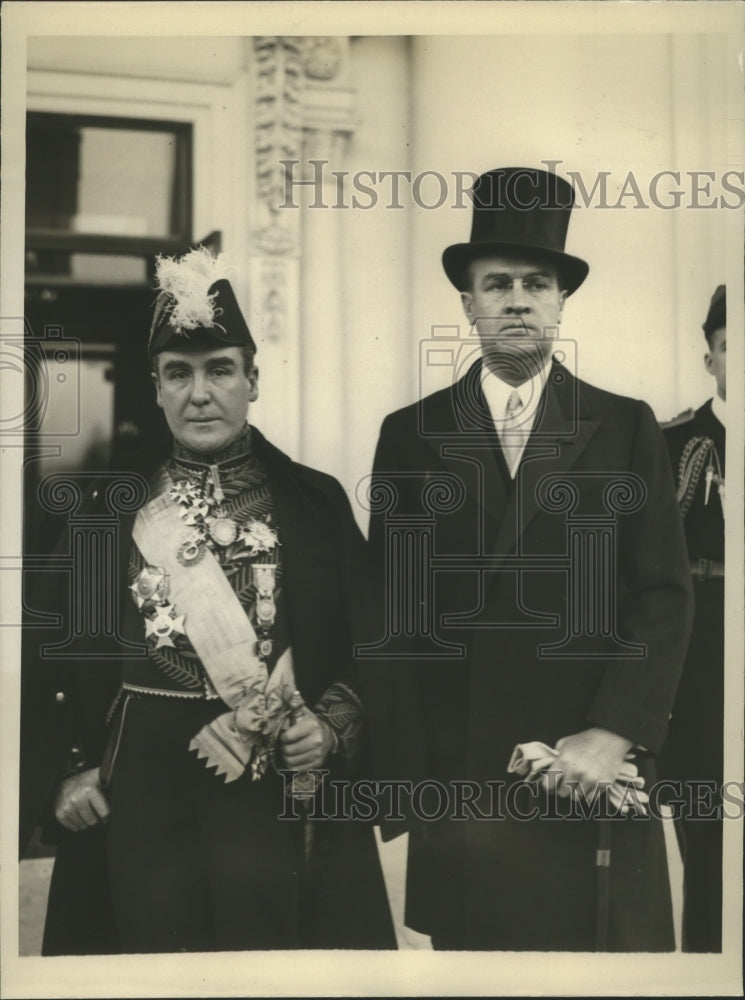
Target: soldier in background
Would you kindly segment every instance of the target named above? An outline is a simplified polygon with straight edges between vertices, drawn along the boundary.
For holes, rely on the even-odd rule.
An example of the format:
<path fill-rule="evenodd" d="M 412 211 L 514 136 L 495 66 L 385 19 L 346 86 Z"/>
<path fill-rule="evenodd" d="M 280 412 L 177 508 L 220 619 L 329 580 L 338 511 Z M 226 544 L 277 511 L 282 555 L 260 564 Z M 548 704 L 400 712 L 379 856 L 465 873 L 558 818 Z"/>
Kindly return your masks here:
<path fill-rule="evenodd" d="M 724 500 L 726 401 L 726 288 L 722 284 L 715 290 L 703 328 L 708 346 L 704 364 L 716 382 L 716 395 L 695 411 L 689 410 L 663 427 L 676 480 L 678 499 L 683 516 L 695 591 L 696 611 L 690 646 L 676 698 L 668 739 L 661 762 L 661 775 L 684 782 L 682 815 L 675 820 L 684 866 L 683 950 L 690 952 L 719 952 L 722 946 L 722 820 L 720 816 L 723 773 L 724 640 Z"/>

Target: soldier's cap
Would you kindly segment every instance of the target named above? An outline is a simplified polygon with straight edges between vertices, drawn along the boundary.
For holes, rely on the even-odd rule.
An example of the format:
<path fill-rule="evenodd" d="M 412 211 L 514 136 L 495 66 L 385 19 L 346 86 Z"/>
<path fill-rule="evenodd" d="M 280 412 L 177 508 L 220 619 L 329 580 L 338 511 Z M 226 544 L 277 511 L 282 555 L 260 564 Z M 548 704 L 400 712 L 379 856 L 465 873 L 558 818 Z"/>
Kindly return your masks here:
<path fill-rule="evenodd" d="M 469 285 L 467 271 L 469 262 L 493 254 L 542 258 L 554 263 L 559 273 L 561 285 L 569 296 L 583 283 L 589 271 L 589 265 L 583 260 L 565 252 L 566 235 L 574 202 L 574 190 L 570 183 L 555 173 L 535 168 L 511 167 L 494 169 L 480 176 L 474 185 L 472 192 L 474 206 L 470 241 L 446 247 L 442 260 L 447 276 L 459 291 L 466 291 Z"/>
<path fill-rule="evenodd" d="M 703 325 L 703 330 L 707 339 L 717 330 L 726 326 L 726 286 L 722 284 L 718 286 L 712 296 L 706 319 Z"/>
<path fill-rule="evenodd" d="M 150 358 L 165 350 L 181 350 L 188 346 L 210 349 L 222 346 L 242 346 L 255 353 L 256 346 L 227 275 L 234 269 L 227 265 L 223 254 L 214 255 L 205 246 L 200 246 L 177 258 L 159 256 L 156 260 L 156 287 L 159 293 L 155 303 L 147 350 Z"/>

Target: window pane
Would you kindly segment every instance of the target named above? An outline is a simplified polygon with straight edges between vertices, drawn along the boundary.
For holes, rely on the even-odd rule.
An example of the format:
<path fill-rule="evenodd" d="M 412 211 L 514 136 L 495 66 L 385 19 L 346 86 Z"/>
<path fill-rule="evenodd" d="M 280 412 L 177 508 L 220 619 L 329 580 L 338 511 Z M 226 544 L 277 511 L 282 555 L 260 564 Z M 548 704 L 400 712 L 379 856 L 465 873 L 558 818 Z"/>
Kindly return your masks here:
<path fill-rule="evenodd" d="M 73 233 L 158 237 L 177 235 L 184 231 L 184 220 L 177 216 L 183 193 L 177 190 L 180 173 L 177 168 L 178 128 L 146 129 L 80 124 L 73 118 L 57 115 L 29 114 L 27 135 L 27 226 Z"/>
<path fill-rule="evenodd" d="M 34 250 L 28 249 L 26 253 L 26 282 L 34 285 L 47 282 L 53 283 L 67 280 L 87 284 L 123 285 L 130 284 L 140 285 L 148 281 L 146 258 L 125 255 L 74 253 L 67 251 Z"/>

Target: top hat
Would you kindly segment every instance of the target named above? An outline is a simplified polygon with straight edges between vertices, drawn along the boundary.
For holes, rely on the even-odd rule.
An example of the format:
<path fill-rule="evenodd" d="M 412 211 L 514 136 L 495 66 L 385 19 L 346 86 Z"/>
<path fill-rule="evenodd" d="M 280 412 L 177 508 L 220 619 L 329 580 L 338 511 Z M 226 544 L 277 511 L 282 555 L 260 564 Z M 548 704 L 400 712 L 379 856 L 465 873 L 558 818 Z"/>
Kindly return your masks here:
<path fill-rule="evenodd" d="M 716 289 L 712 296 L 706 319 L 703 325 L 703 329 L 707 338 L 711 336 L 716 330 L 726 326 L 726 285 L 719 285 Z"/>
<path fill-rule="evenodd" d="M 539 256 L 553 262 L 558 269 L 562 288 L 570 295 L 581 285 L 590 270 L 586 261 L 563 252 L 574 198 L 573 188 L 567 181 L 555 174 L 540 169 L 520 167 L 494 169 L 480 176 L 475 183 L 472 191 L 474 206 L 470 242 L 448 246 L 442 256 L 443 266 L 450 281 L 462 292 L 468 288 L 467 266 L 471 261 L 493 253 L 508 253 L 515 256 Z"/>
<path fill-rule="evenodd" d="M 156 281 L 160 293 L 157 298 L 148 343 L 149 358 L 164 350 L 181 350 L 188 346 L 197 346 L 206 349 L 228 346 L 245 347 L 255 354 L 256 346 L 227 276 L 229 269 L 224 262 L 222 253 L 216 257 L 205 247 L 198 247 L 179 258 L 158 257 L 156 263 Z"/>

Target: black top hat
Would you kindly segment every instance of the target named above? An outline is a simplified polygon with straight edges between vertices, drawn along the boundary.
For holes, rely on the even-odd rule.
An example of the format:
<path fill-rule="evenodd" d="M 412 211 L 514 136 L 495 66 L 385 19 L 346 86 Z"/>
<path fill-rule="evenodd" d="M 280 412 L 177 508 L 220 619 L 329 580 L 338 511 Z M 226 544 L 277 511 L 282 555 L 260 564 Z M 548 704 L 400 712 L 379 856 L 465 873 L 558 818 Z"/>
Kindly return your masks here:
<path fill-rule="evenodd" d="M 508 252 L 513 255 L 538 256 L 554 262 L 558 269 L 562 288 L 570 295 L 581 285 L 590 270 L 586 261 L 563 252 L 574 198 L 573 188 L 567 181 L 555 174 L 540 169 L 520 167 L 494 169 L 480 176 L 473 187 L 474 210 L 470 242 L 447 247 L 442 258 L 446 274 L 460 292 L 468 288 L 467 266 L 471 261 L 492 253 Z"/>
<path fill-rule="evenodd" d="M 180 350 L 187 346 L 199 346 L 208 349 L 221 346 L 242 346 L 255 353 L 256 346 L 226 274 L 228 270 L 220 255 L 216 258 L 203 246 L 189 252 L 179 259 L 159 257 L 156 263 L 156 278 L 160 293 L 157 298 L 148 343 L 149 358 L 164 350 Z"/>
<path fill-rule="evenodd" d="M 719 285 L 716 289 L 712 296 L 706 319 L 703 325 L 703 329 L 707 339 L 717 330 L 726 326 L 726 285 Z"/>

